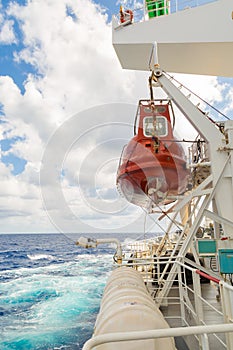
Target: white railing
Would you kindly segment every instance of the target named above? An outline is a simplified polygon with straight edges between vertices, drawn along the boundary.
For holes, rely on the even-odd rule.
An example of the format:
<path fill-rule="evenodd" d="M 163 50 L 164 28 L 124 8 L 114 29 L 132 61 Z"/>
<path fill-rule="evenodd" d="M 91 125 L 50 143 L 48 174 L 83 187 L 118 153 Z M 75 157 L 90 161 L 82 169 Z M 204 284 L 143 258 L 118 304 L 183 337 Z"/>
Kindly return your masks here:
<path fill-rule="evenodd" d="M 176 337 L 180 334 L 177 326 L 184 327 L 193 330 L 198 326 L 199 331 L 196 333 L 189 332 L 187 342 L 195 345 L 192 350 L 201 348 L 206 350 L 213 349 L 223 350 L 224 349 L 233 350 L 233 333 L 228 333 L 225 329 L 231 329 L 222 327 L 223 324 L 229 324 L 233 325 L 233 287 L 219 278 L 217 274 L 211 273 L 203 267 L 197 268 L 193 262 L 186 259 L 187 263 L 182 263 L 175 258 L 171 259 L 163 257 L 146 258 L 141 251 L 142 256 L 138 255 L 129 259 L 125 259 L 122 263 L 137 269 L 142 275 L 150 293 L 156 302 L 160 305 L 166 319 L 173 329 L 175 324 Z M 159 292 L 169 274 L 170 267 L 175 264 L 177 265 L 177 271 L 172 277 L 173 285 L 167 297 L 161 303 Z M 205 330 L 213 325 L 210 323 L 214 323 L 214 328 L 211 333 Z M 201 278 L 209 282 L 205 284 Z M 165 268 L 168 271 L 164 274 Z M 163 330 L 164 334 L 166 334 L 166 330 Z M 173 313 L 176 309 L 176 314 Z"/>
<path fill-rule="evenodd" d="M 200 6 L 210 3 L 218 1 L 219 0 L 144 0 L 140 2 L 142 3 L 136 2 L 137 6 L 130 9 L 133 13 L 133 18 L 132 23 L 135 23 L 162 16 L 175 13 L 181 11 Z M 121 23 L 119 14 L 113 15 L 113 24 L 115 29 L 121 26 L 125 26 L 125 23 Z"/>
<path fill-rule="evenodd" d="M 213 322 L 217 324 L 223 324 L 225 318 L 219 301 L 217 301 L 218 297 L 218 285 L 221 281 L 217 278 L 206 273 L 181 263 L 177 261 L 178 266 L 179 296 L 181 320 L 183 326 L 190 327 L 194 325 L 206 326 Z M 188 339 L 192 344 L 196 344 L 195 348 L 212 349 L 214 343 L 216 349 L 226 349 L 226 342 L 225 335 L 218 335 L 213 332 L 212 334 L 203 336 L 204 335 L 193 335 L 193 339 Z M 191 274 L 192 278 L 192 284 L 186 283 L 186 276 L 188 270 Z M 205 277 L 207 284 L 201 284 L 201 276 Z M 209 294 L 210 299 L 206 299 L 206 294 L 211 293 L 212 291 L 212 295 Z M 204 293 L 206 289 L 209 293 Z M 226 319 L 226 323 L 231 321 Z M 214 286 L 210 283 L 217 284 Z"/>
<path fill-rule="evenodd" d="M 170 3 L 170 9 L 171 13 L 172 13 L 184 10 L 191 8 L 196 7 L 207 4 L 209 3 L 219 1 L 217 0 L 171 0 Z"/>
<path fill-rule="evenodd" d="M 154 252 L 158 243 L 156 238 L 153 245 L 151 239 L 132 244 L 131 248 L 125 252 L 122 263 L 115 263 L 113 268 L 117 268 L 123 265 L 135 269 L 140 272 L 148 289 L 156 304 L 161 306 L 161 310 L 166 320 L 171 328 L 131 332 L 112 333 L 95 336 L 85 343 L 83 350 L 90 350 L 99 345 L 109 343 L 151 339 L 183 336 L 189 348 L 196 350 L 200 349 L 205 350 L 233 350 L 233 286 L 223 280 L 219 275 L 188 259 L 178 255 L 173 257 L 165 256 L 155 256 Z M 172 286 L 166 296 L 161 296 L 160 292 L 167 281 L 170 277 Z M 177 267 L 174 271 L 173 275 L 169 272 L 173 266 Z"/>
<path fill-rule="evenodd" d="M 132 332 L 112 333 L 105 334 L 96 336 L 87 341 L 84 346 L 82 350 L 90 350 L 97 346 L 104 344 L 111 343 L 129 341 L 136 341 L 160 338 L 172 337 L 179 336 L 186 336 L 194 334 L 204 335 L 205 334 L 223 332 L 233 332 L 233 324 L 219 324 L 221 325 L 201 326 L 195 326 L 187 328 L 182 327 L 166 329 L 162 329 L 143 331 Z M 208 349 L 205 346 L 203 349 L 204 350 Z"/>

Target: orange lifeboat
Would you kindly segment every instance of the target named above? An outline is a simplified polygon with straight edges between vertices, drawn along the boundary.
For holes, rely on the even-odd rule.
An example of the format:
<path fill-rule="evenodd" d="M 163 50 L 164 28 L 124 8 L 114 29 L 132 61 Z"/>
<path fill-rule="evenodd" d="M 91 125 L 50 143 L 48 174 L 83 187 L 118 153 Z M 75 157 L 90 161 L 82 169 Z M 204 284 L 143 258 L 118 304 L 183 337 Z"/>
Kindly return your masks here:
<path fill-rule="evenodd" d="M 135 135 L 124 148 L 122 154 L 117 174 L 117 185 L 120 191 L 128 201 L 141 207 L 150 208 L 159 204 L 167 204 L 176 200 L 177 196 L 185 192 L 187 188 L 189 176 L 189 172 L 186 167 L 185 153 L 180 143 L 173 135 L 173 128 L 171 122 L 170 115 L 172 112 L 174 124 L 174 115 L 172 106 L 170 100 L 156 100 L 152 101 L 146 100 L 140 100 L 135 125 Z"/>

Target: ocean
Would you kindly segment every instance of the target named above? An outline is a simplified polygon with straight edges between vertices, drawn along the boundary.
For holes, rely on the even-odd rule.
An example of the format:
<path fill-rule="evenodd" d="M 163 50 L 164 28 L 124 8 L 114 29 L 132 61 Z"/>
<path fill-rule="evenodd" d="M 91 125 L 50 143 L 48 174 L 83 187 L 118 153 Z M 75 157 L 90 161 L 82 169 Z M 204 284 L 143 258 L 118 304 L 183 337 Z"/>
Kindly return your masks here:
<path fill-rule="evenodd" d="M 38 349 L 43 350 L 56 349 L 77 350 L 82 349 L 84 342 L 91 337 L 101 298 L 106 281 L 112 268 L 114 247 L 104 246 L 93 249 L 84 249 L 75 245 L 74 241 L 62 234 L 1 234 L 0 239 L 0 350 L 23 350 Z M 123 242 L 127 237 L 121 234 L 118 238 Z M 90 237 L 103 237 L 97 234 Z"/>

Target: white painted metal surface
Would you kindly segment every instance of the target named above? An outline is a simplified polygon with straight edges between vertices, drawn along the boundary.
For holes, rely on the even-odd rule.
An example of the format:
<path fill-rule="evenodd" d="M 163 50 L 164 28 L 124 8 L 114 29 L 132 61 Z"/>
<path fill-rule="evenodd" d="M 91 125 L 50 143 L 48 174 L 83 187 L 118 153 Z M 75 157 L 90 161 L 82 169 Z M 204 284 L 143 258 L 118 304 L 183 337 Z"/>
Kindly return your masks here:
<path fill-rule="evenodd" d="M 100 313 L 97 318 L 94 336 L 85 345 L 83 350 L 87 350 L 95 348 L 106 349 L 129 349 L 142 349 L 142 342 L 146 340 L 147 349 L 155 349 L 148 345 L 153 343 L 152 339 L 184 336 L 191 349 L 214 350 L 233 349 L 232 334 L 233 329 L 232 318 L 233 310 L 232 305 L 233 287 L 218 278 L 219 276 L 200 266 L 200 270 L 189 260 L 182 263 L 174 259 L 169 262 L 169 257 L 153 258 L 157 271 L 151 279 L 150 269 L 151 265 L 151 257 L 133 258 L 129 252 L 131 260 L 130 264 L 128 254 L 123 260 L 123 265 L 116 269 L 108 280 L 101 304 Z M 173 279 L 177 284 L 172 289 L 167 298 L 167 305 L 164 309 L 167 322 L 172 324 L 172 328 L 166 327 L 159 329 L 158 327 L 145 330 L 145 323 L 142 327 L 140 322 L 145 321 L 145 316 L 154 320 L 153 313 L 159 324 L 161 315 L 152 299 L 147 292 L 141 276 L 147 284 L 152 295 L 155 294 L 156 301 L 159 288 L 159 279 L 162 284 L 159 265 L 163 266 L 167 262 L 172 265 L 176 265 L 179 272 L 177 277 Z M 200 275 L 201 270 L 216 284 L 201 284 Z M 192 274 L 193 283 L 185 283 L 185 275 L 188 270 Z M 151 309 L 152 313 L 145 315 L 143 308 L 137 309 L 137 305 L 144 305 Z M 217 286 L 221 287 L 219 301 L 216 300 Z M 143 272 L 139 273 L 135 270 L 144 265 Z M 130 309 L 135 307 L 135 312 L 133 319 Z M 140 328 L 138 331 L 130 330 L 131 326 Z M 147 252 L 153 240 L 147 242 Z M 130 321 L 131 325 L 124 321 L 125 315 Z M 146 246 L 146 240 L 141 244 Z M 165 324 L 163 320 L 160 325 Z M 174 314 L 174 307 L 177 312 Z M 122 312 L 123 308 L 127 313 Z"/>
<path fill-rule="evenodd" d="M 162 72 L 158 70 L 158 83 L 168 95 L 172 98 L 174 102 L 190 122 L 200 134 L 207 141 L 210 155 L 211 169 L 215 191 L 212 196 L 216 203 L 218 215 L 222 216 L 223 218 L 232 222 L 233 204 L 233 180 L 232 176 L 233 172 L 232 166 L 233 156 L 233 121 L 231 120 L 225 122 L 225 127 L 224 134 L 196 107 L 174 85 Z M 225 235 L 231 239 L 228 242 L 228 248 L 233 247 L 233 226 L 223 223 Z"/>
<path fill-rule="evenodd" d="M 94 338 L 100 335 L 119 332 L 130 332 L 155 329 L 165 329 L 169 327 L 162 314 L 149 294 L 142 278 L 139 272 L 129 267 L 123 266 L 113 271 L 107 282 L 102 300 L 99 314 L 96 321 L 95 327 Z M 156 339 L 149 339 L 137 342 L 128 342 L 102 345 L 97 348 L 100 350 L 118 350 L 120 345 L 122 350 L 139 350 L 143 348 L 153 350 L 163 349 L 171 350 L 175 350 L 175 346 L 174 339 L 170 337 L 166 338 Z"/>
<path fill-rule="evenodd" d="M 158 60 L 165 71 L 172 72 L 233 77 L 233 21 L 232 16 L 233 8 L 233 4 L 231 0 L 219 0 L 211 3 L 162 16 L 153 18 L 119 28 L 119 24 L 116 18 L 113 18 L 113 45 L 119 60 L 123 68 L 137 70 L 149 70 L 149 65 L 153 44 L 157 42 L 157 50 Z"/>

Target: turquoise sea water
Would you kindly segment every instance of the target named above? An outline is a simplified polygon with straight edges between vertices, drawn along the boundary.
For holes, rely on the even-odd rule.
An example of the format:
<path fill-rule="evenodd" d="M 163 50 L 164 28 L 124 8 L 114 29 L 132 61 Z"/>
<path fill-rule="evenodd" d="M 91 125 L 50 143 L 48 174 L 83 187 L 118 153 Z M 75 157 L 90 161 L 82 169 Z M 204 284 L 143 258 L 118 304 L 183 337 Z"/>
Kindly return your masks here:
<path fill-rule="evenodd" d="M 43 350 L 54 349 L 81 349 L 85 341 L 91 337 L 95 320 L 99 309 L 99 305 L 106 280 L 112 268 L 112 257 L 115 249 L 106 247 L 101 249 L 87 250 L 75 246 L 74 242 L 61 234 L 21 234 L 19 235 L 0 235 L 0 350 L 6 350 L 39 349 Z"/>

